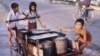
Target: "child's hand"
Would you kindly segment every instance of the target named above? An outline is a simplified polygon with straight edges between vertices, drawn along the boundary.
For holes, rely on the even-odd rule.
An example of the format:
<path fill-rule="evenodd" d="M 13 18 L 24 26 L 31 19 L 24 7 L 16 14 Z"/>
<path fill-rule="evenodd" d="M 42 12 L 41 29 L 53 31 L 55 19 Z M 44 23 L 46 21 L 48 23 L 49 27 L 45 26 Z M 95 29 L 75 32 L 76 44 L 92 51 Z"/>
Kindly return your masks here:
<path fill-rule="evenodd" d="M 30 19 L 31 17 L 30 16 L 26 16 L 26 19 Z"/>
<path fill-rule="evenodd" d="M 58 28 L 61 33 L 64 28 L 63 26 L 59 25 L 57 26 L 60 28 Z"/>

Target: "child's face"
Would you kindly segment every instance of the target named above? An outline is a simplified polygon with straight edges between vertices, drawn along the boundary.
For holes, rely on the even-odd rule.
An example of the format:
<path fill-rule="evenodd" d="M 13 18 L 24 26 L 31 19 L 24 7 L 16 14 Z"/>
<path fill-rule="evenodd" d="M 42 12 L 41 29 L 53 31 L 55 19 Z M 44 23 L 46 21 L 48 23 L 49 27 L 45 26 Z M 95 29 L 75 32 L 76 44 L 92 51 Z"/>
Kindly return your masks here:
<path fill-rule="evenodd" d="M 31 6 L 32 11 L 36 10 L 35 9 L 35 6 Z"/>
<path fill-rule="evenodd" d="M 82 25 L 80 22 L 76 22 L 75 27 L 77 29 L 82 29 L 83 26 Z"/>
<path fill-rule="evenodd" d="M 13 8 L 13 10 L 14 12 L 18 12 L 19 8 L 17 7 L 15 8 Z"/>

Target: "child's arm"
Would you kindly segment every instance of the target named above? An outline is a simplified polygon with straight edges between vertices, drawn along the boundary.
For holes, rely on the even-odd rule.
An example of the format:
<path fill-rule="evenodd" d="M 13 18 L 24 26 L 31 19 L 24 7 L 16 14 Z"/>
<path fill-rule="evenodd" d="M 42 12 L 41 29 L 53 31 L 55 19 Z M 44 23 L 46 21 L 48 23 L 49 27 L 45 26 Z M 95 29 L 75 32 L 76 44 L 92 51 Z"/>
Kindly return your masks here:
<path fill-rule="evenodd" d="M 40 17 L 39 15 L 38 20 L 40 24 L 43 28 L 46 28 L 45 24 L 44 26 L 40 18 Z"/>
<path fill-rule="evenodd" d="M 74 32 L 76 30 L 70 29 L 60 29 L 61 32 Z"/>

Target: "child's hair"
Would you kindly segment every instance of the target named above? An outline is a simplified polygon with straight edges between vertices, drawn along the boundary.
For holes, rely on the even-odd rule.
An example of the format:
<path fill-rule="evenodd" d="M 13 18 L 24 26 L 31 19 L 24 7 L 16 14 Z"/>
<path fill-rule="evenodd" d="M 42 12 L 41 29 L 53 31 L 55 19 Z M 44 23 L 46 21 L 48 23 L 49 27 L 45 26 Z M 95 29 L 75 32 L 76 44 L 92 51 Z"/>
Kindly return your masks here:
<path fill-rule="evenodd" d="M 76 20 L 75 23 L 75 25 L 78 21 L 79 22 L 83 25 L 81 26 L 84 26 L 84 20 L 80 18 Z"/>
<path fill-rule="evenodd" d="M 18 3 L 12 3 L 11 6 L 12 9 L 18 7 L 19 6 Z"/>
<path fill-rule="evenodd" d="M 34 6 L 35 6 L 35 8 L 34 12 L 38 12 L 36 11 L 37 5 L 35 2 L 30 2 L 29 8 L 30 14 L 32 10 L 31 7 Z"/>

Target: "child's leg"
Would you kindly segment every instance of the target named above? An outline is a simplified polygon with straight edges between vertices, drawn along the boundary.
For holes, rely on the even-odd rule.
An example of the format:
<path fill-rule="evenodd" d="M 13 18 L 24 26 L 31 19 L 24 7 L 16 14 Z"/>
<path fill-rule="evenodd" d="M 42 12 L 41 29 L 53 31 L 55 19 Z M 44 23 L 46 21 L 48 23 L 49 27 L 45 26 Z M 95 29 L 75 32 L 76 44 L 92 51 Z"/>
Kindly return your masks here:
<path fill-rule="evenodd" d="M 72 45 L 74 50 L 79 52 L 80 51 L 79 46 L 79 42 L 73 41 L 72 40 Z"/>
<path fill-rule="evenodd" d="M 8 39 L 9 42 L 8 43 L 10 48 L 12 45 L 12 32 L 10 31 L 8 31 L 8 37 L 9 41 Z"/>
<path fill-rule="evenodd" d="M 72 47 L 75 51 L 77 48 L 75 41 L 72 41 Z"/>
<path fill-rule="evenodd" d="M 77 51 L 79 52 L 80 51 L 79 48 L 79 42 L 75 42 Z"/>

